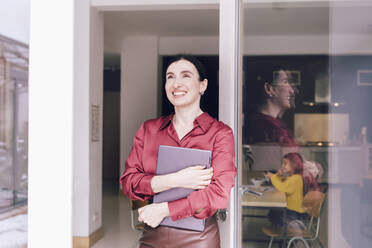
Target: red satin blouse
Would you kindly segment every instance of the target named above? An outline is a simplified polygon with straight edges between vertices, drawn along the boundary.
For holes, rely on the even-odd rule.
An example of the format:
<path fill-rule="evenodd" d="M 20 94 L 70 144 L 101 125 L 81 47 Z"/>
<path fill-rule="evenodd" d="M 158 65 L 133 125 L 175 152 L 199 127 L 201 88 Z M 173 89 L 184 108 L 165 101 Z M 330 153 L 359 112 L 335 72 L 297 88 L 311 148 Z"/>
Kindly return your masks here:
<path fill-rule="evenodd" d="M 202 219 L 212 216 L 217 210 L 227 207 L 230 191 L 234 184 L 234 178 L 236 174 L 234 144 L 234 140 L 233 133 L 230 127 L 221 122 L 217 121 L 206 113 L 203 113 L 196 118 L 194 122 L 194 128 L 180 140 L 172 123 L 173 115 L 147 121 L 142 124 L 135 137 L 132 149 L 125 164 L 125 171 L 121 177 L 120 180 L 124 194 L 134 200 L 146 200 L 153 197 L 154 193 L 151 187 L 151 178 L 155 176 L 156 170 L 157 154 L 159 145 L 164 145 L 208 150 L 212 150 L 212 158 L 211 165 L 213 168 L 213 176 L 210 185 L 203 190 L 193 191 L 188 197 L 174 201 L 168 203 L 171 219 L 176 220 L 192 216 Z"/>

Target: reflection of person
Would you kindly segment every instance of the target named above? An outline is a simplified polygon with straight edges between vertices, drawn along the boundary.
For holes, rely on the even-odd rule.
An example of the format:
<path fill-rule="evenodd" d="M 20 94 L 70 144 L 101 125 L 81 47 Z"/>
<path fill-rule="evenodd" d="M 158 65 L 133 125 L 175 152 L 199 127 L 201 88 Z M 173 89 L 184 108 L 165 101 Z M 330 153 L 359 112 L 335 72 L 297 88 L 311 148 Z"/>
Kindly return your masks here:
<path fill-rule="evenodd" d="M 285 215 L 281 214 L 277 216 L 279 212 L 275 211 L 270 212 L 269 217 L 270 221 L 275 225 L 283 225 L 283 221 L 289 222 L 295 220 L 303 220 L 306 215 L 302 206 L 303 202 L 303 180 L 302 176 L 303 170 L 303 160 L 300 154 L 296 153 L 288 153 L 283 157 L 281 166 L 277 173 L 273 174 L 269 172 L 265 173 L 265 177 L 270 178 L 271 182 L 276 189 L 281 192 L 284 192 L 286 196 L 287 206 L 286 213 Z M 283 216 L 287 216 L 285 220 L 283 218 Z"/>
<path fill-rule="evenodd" d="M 245 119 L 244 137 L 247 144 L 251 144 L 265 142 L 276 143 L 287 146 L 295 146 L 296 142 L 284 123 L 280 118 L 287 109 L 294 107 L 295 89 L 290 82 L 290 75 L 284 67 L 270 64 L 265 64 L 253 74 L 249 76 L 248 80 L 249 88 L 247 97 L 248 105 L 248 113 Z"/>
<path fill-rule="evenodd" d="M 275 143 L 282 147 L 291 152 L 298 152 L 298 146 L 295 139 L 284 123 L 281 118 L 285 111 L 295 107 L 295 94 L 298 90 L 291 84 L 292 78 L 289 70 L 282 66 L 268 63 L 261 64 L 256 71 L 248 76 L 249 91 L 247 91 L 247 114 L 245 118 L 245 124 L 243 137 L 245 144 L 268 143 Z M 319 171 L 315 162 L 305 161 L 305 169 L 303 173 L 304 185 L 305 193 L 310 190 L 320 190 L 315 178 Z M 256 157 L 256 160 L 260 158 Z"/>
<path fill-rule="evenodd" d="M 200 109 L 200 99 L 207 87 L 206 74 L 202 64 L 193 56 L 185 55 L 180 55 L 173 60 L 167 68 L 165 89 L 168 99 L 174 107 L 175 113 L 169 116 L 147 121 L 142 124 L 135 137 L 133 146 L 125 165 L 125 171 L 120 180 L 124 193 L 133 200 L 144 200 L 151 199 L 154 194 L 176 187 L 195 189 L 188 197 L 176 201 L 160 203 L 153 203 L 139 209 L 139 220 L 147 224 L 140 241 L 142 247 L 219 247 L 219 235 L 218 226 L 214 215 L 217 210 L 227 207 L 230 190 L 233 186 L 236 173 L 234 162 L 234 139 L 232 131 L 227 125 L 214 119 Z M 160 176 L 155 175 L 158 145 L 165 145 L 201 149 L 212 151 L 211 169 L 206 169 L 202 166 L 193 166 L 174 173 Z M 192 216 L 201 219 L 206 219 L 206 226 L 203 232 L 190 231 L 163 226 L 158 226 L 166 216 L 171 216 L 173 221 Z"/>

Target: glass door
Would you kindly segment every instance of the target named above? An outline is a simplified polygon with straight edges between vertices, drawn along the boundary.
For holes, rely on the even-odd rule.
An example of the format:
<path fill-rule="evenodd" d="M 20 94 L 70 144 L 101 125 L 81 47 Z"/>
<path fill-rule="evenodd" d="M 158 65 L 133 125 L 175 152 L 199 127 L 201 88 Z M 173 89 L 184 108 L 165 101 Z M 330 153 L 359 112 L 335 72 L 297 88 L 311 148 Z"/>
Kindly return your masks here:
<path fill-rule="evenodd" d="M 245 0 L 242 7 L 243 16 L 240 27 L 243 31 L 240 39 L 243 59 L 241 76 L 244 82 L 239 86 L 241 107 L 238 112 L 241 118 L 240 135 L 239 192 L 237 192 L 239 216 L 237 220 L 239 247 L 266 247 L 273 236 L 273 246 L 288 240 L 294 235 L 287 231 L 291 228 L 301 232 L 308 224 L 309 217 L 306 194 L 315 191 L 325 199 L 319 199 L 320 209 L 319 223 L 315 226 L 314 239 L 325 247 L 371 247 L 371 187 L 371 132 L 372 124 L 369 112 L 372 76 L 371 15 L 372 5 L 370 1 L 263 1 Z M 284 182 L 288 183 L 297 173 L 302 181 L 288 190 L 280 187 Z M 294 190 L 301 204 L 292 204 Z M 285 171 L 285 162 L 290 163 L 291 168 Z M 295 171 L 297 158 L 301 160 L 296 165 L 302 169 Z M 286 235 L 281 237 L 284 230 Z"/>

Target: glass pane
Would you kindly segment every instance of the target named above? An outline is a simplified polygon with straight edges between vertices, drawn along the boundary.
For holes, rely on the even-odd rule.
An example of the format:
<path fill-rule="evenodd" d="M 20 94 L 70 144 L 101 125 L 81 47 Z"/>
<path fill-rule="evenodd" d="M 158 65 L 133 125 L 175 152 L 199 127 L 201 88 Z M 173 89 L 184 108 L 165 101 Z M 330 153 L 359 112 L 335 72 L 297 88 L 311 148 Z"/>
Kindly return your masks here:
<path fill-rule="evenodd" d="M 275 234 L 274 244 L 289 240 L 295 234 L 305 237 L 302 233 L 311 223 L 307 220 L 315 213 L 310 211 L 317 204 L 321 204 L 319 223 L 312 230 L 317 242 L 321 242 L 324 247 L 370 247 L 372 243 L 371 199 L 371 162 L 372 120 L 369 113 L 372 72 L 371 39 L 372 7 L 369 1 L 289 1 L 257 3 L 257 1 L 244 1 L 243 38 L 243 85 L 241 89 L 243 106 L 240 112 L 243 117 L 242 128 L 242 163 L 239 168 L 240 202 L 240 213 L 239 222 L 241 247 L 266 247 Z"/>
<path fill-rule="evenodd" d="M 371 150 L 372 135 L 371 131 L 372 123 L 370 112 L 372 88 L 371 77 L 372 62 L 371 49 L 372 15 L 371 17 L 372 5 L 370 1 L 349 1 L 343 4 L 332 3 L 330 7 L 330 46 L 329 71 L 331 99 L 332 103 L 329 110 L 331 116 L 333 117 L 329 123 L 329 134 L 336 142 L 344 144 L 341 148 L 339 145 L 328 149 L 329 206 L 328 217 L 328 237 L 330 247 L 336 247 L 342 245 L 346 247 L 370 247 L 372 243 L 372 220 L 371 216 L 372 204 Z"/>
<path fill-rule="evenodd" d="M 1 233 L 0 242 L 4 247 L 27 246 L 27 210 L 28 176 L 28 46 L 2 36 L 0 36 L 0 225 Z"/>
<path fill-rule="evenodd" d="M 20 203 L 24 203 L 27 199 L 27 182 L 28 174 L 27 170 L 28 136 L 28 77 L 27 60 L 28 52 L 25 46 L 5 38 L 1 41 L 0 68 L 0 99 L 1 103 L 0 112 L 0 205 L 0 211 L 4 211 Z"/>

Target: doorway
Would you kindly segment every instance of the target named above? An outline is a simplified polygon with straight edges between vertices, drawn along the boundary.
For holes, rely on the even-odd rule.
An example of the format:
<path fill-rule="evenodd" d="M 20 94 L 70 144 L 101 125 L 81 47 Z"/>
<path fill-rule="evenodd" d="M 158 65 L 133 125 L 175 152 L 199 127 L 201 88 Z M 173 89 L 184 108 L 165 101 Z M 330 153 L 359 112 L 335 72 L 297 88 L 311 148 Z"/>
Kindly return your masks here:
<path fill-rule="evenodd" d="M 120 61 L 120 54 L 112 53 L 106 53 L 104 54 L 103 93 L 103 133 L 102 154 L 103 152 L 102 161 L 102 173 L 103 181 L 102 190 L 103 194 L 109 192 L 118 193 L 120 172 L 120 86 L 121 82 L 120 80 L 121 76 Z"/>

